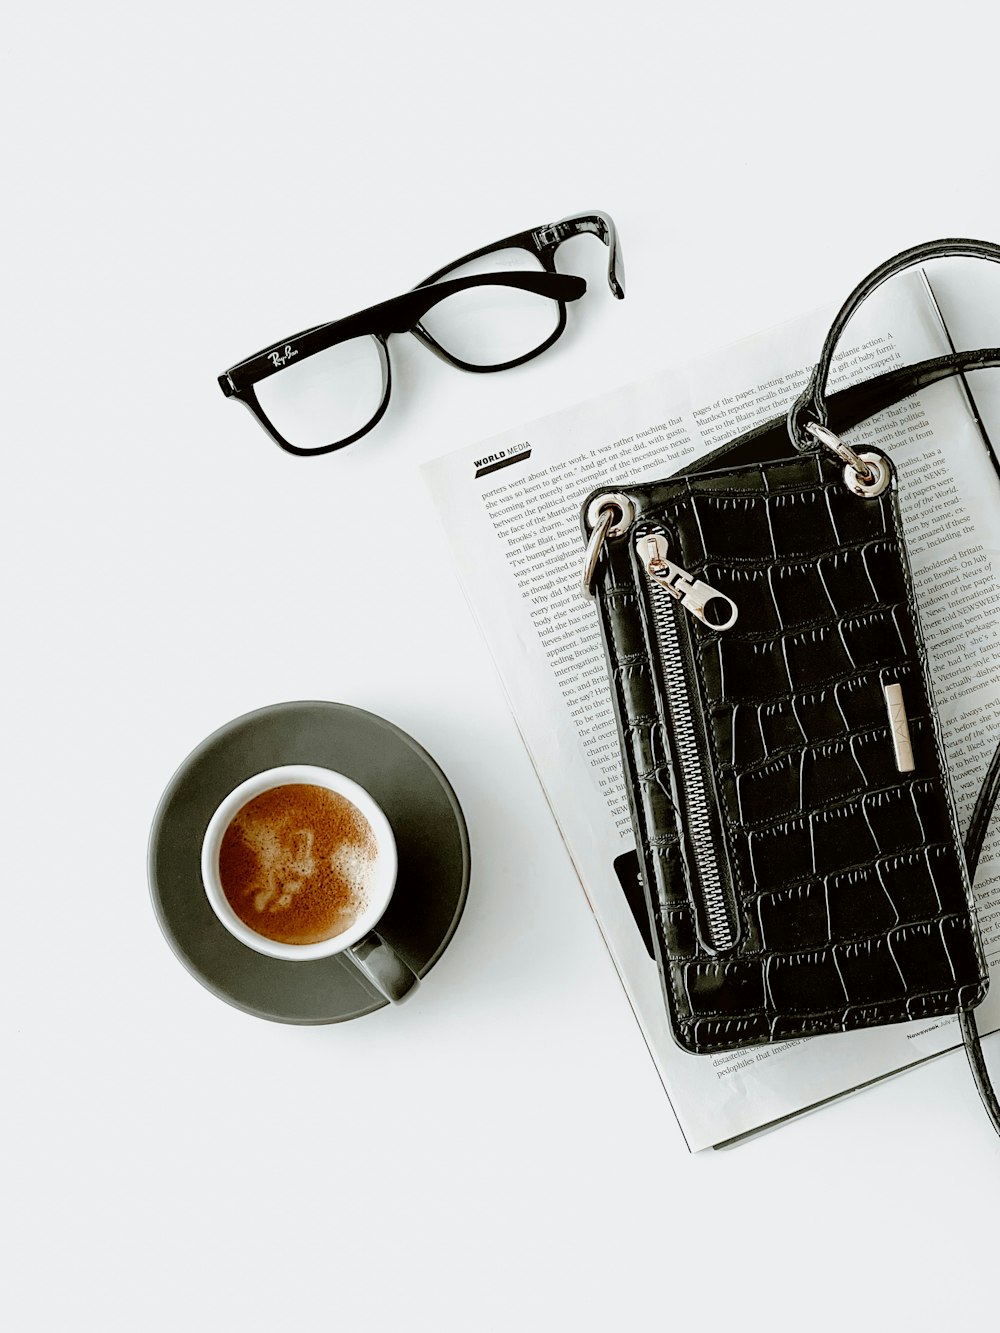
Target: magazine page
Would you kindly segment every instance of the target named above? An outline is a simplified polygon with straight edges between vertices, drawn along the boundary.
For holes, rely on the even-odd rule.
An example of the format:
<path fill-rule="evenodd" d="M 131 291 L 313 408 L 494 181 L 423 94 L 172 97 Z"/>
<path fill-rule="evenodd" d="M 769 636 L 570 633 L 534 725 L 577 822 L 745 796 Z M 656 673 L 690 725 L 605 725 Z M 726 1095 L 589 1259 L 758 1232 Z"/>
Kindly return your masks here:
<path fill-rule="evenodd" d="M 682 1052 L 669 1033 L 657 970 L 643 937 L 628 861 L 634 847 L 600 635 L 593 606 L 581 593 L 580 502 L 596 487 L 666 475 L 756 424 L 782 412 L 802 386 L 835 311 L 820 311 L 686 365 L 505 433 L 426 465 L 425 477 L 450 542 L 469 604 L 487 640 L 519 728 L 690 1150 L 725 1142 L 953 1046 L 960 1038 L 953 1018 L 811 1039 L 705 1057 Z M 983 499 L 987 461 L 969 406 L 954 383 L 937 385 L 853 433 L 892 452 L 900 470 L 905 519 L 918 525 L 919 593 L 940 591 L 956 559 L 978 573 L 991 513 Z M 855 382 L 946 350 L 941 320 L 917 273 L 899 279 L 853 323 L 835 364 L 834 385 Z M 963 707 L 972 703 L 965 642 L 952 634 L 953 620 L 945 616 L 936 628 L 939 700 L 960 727 Z M 999 691 L 982 687 L 994 702 Z"/>

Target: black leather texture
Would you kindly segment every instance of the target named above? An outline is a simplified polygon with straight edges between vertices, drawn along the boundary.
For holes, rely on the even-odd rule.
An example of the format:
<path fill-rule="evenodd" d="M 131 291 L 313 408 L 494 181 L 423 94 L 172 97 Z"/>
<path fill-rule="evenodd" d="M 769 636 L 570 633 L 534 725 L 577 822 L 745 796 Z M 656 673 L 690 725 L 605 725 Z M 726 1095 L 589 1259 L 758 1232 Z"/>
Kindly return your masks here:
<path fill-rule="evenodd" d="M 970 1010 L 985 996 L 987 979 L 936 716 L 893 484 L 877 498 L 861 498 L 846 487 L 836 458 L 793 454 L 786 434 L 784 456 L 711 471 L 699 470 L 640 487 L 613 486 L 635 504 L 635 520 L 625 535 L 608 539 L 598 567 L 596 598 L 608 661 L 653 937 L 674 1037 L 685 1050 L 701 1053 Z M 691 795 L 684 783 L 648 580 L 636 551 L 636 539 L 653 529 L 668 534 L 671 560 L 733 599 L 740 611 L 733 628 L 718 632 L 681 609 L 676 614 L 719 868 L 736 937 L 730 948 L 709 941 L 691 834 Z M 913 772 L 897 771 L 883 687 L 891 681 L 902 686 L 915 760 Z M 765 429 L 743 438 L 728 456 L 747 458 L 773 442 Z"/>

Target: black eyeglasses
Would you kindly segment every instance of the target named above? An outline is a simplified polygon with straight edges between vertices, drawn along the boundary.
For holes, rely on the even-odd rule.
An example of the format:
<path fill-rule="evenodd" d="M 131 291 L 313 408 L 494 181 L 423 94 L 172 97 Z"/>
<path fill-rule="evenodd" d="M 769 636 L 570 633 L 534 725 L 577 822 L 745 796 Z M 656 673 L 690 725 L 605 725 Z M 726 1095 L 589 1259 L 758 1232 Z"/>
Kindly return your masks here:
<path fill-rule="evenodd" d="M 224 395 L 243 401 L 271 437 L 287 452 L 304 456 L 327 453 L 350 444 L 377 425 L 387 407 L 392 383 L 387 341 L 389 334 L 410 332 L 433 352 L 459 369 L 483 373 L 507 369 L 526 362 L 550 347 L 566 328 L 566 305 L 584 295 L 587 283 L 580 277 L 557 273 L 554 256 L 561 242 L 580 234 L 594 233 L 608 246 L 608 282 L 615 297 L 624 298 L 624 270 L 615 226 L 609 215 L 594 211 L 514 235 L 466 255 L 436 272 L 410 291 L 356 314 L 302 331 L 242 360 L 218 378 Z"/>

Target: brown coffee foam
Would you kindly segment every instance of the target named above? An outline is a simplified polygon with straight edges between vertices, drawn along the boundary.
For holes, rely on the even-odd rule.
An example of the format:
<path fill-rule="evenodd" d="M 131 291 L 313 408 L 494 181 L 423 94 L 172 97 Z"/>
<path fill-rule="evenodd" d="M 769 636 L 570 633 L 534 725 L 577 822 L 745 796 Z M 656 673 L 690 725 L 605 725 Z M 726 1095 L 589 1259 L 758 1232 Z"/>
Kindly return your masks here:
<path fill-rule="evenodd" d="M 366 817 L 345 796 L 312 784 L 285 784 L 258 795 L 239 810 L 225 831 L 219 853 L 219 874 L 223 892 L 238 918 L 258 934 L 283 943 L 302 945 L 324 941 L 344 932 L 367 907 L 367 891 L 377 860 L 377 843 Z"/>

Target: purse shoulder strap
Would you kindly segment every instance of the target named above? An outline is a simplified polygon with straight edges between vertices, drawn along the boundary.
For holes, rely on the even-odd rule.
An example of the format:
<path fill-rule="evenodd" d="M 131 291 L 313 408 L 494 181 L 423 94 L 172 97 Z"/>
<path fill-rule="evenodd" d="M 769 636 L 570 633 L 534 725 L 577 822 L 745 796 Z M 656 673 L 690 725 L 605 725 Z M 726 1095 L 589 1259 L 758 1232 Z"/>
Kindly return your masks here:
<path fill-rule="evenodd" d="M 806 429 L 807 423 L 828 426 L 827 393 L 830 370 L 835 351 L 848 324 L 864 301 L 887 280 L 908 269 L 938 258 L 951 257 L 970 257 L 1000 263 L 1000 246 L 990 242 L 972 239 L 952 238 L 924 243 L 899 253 L 874 270 L 851 292 L 833 321 L 822 348 L 819 359 L 802 394 L 793 403 L 788 415 L 788 429 L 793 446 L 801 453 L 812 453 L 821 447 Z"/>
<path fill-rule="evenodd" d="M 1000 368 L 1000 347 L 952 353 L 887 371 L 873 378 L 834 392 L 826 401 L 828 420 L 824 423 L 839 435 L 909 396 L 945 379 L 981 369 Z M 789 447 L 786 417 L 776 417 L 768 420 L 705 455 L 700 455 L 676 475 L 769 460 L 787 453 Z M 991 455 L 999 474 L 1000 461 Z"/>

